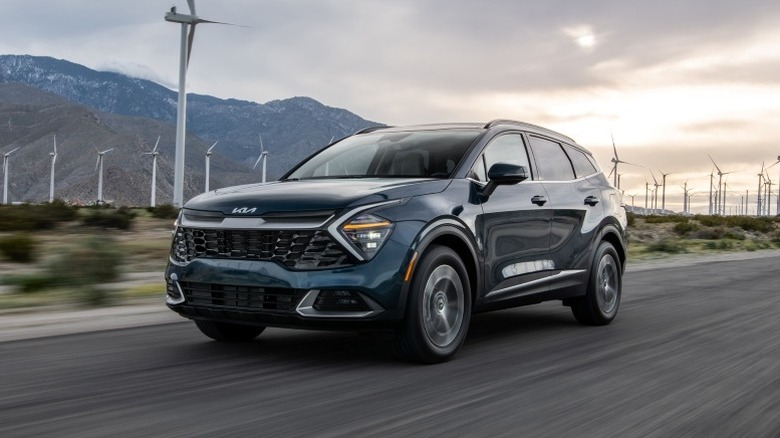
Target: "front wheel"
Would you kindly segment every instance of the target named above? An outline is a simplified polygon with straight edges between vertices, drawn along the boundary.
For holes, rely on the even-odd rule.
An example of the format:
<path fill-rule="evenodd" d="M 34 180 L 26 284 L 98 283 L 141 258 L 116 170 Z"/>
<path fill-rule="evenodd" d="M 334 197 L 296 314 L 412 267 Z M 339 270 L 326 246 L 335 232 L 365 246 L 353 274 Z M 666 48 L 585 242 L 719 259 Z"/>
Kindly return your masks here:
<path fill-rule="evenodd" d="M 581 324 L 590 325 L 607 325 L 616 317 L 622 294 L 622 271 L 619 258 L 615 249 L 609 242 L 603 241 L 597 248 L 591 269 L 586 295 L 573 300 L 571 308 L 573 315 Z"/>
<path fill-rule="evenodd" d="M 465 340 L 471 316 L 471 296 L 469 280 L 465 266 L 457 254 L 451 248 L 440 246 L 433 246 L 425 252 L 415 271 L 410 288 L 406 316 L 401 328 L 395 335 L 394 342 L 399 353 L 409 359 L 424 363 L 438 363 L 449 359 L 454 356 Z"/>
<path fill-rule="evenodd" d="M 225 342 L 239 342 L 250 341 L 256 338 L 266 328 L 262 326 L 254 326 L 235 324 L 205 320 L 194 320 L 195 324 L 203 334 L 215 340 Z"/>

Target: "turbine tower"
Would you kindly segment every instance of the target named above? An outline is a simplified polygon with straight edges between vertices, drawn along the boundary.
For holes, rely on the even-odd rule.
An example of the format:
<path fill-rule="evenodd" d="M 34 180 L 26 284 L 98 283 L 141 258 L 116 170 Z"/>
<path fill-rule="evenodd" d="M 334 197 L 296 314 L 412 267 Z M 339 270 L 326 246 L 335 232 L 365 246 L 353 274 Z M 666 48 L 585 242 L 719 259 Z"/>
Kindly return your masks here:
<path fill-rule="evenodd" d="M 53 140 L 53 152 L 49 153 L 51 157 L 51 167 L 50 184 L 49 203 L 52 203 L 54 200 L 55 182 L 55 165 L 57 154 L 57 150 L 56 135 L 54 135 Z"/>
<path fill-rule="evenodd" d="M 261 153 L 254 165 L 253 170 L 256 168 L 258 163 L 262 160 L 262 177 L 261 182 L 264 183 L 266 182 L 266 169 L 268 152 L 264 148 L 262 138 L 263 137 L 259 134 L 260 145 L 261 149 Z"/>
<path fill-rule="evenodd" d="M 778 194 L 776 207 L 776 211 L 779 216 L 780 214 L 780 176 L 779 174 L 778 185 L 779 183 L 778 190 Z M 779 155 L 776 162 L 772 164 L 769 168 L 773 167 L 778 164 L 780 164 L 780 155 Z"/>
<path fill-rule="evenodd" d="M 662 205 L 661 209 L 663 213 L 665 210 L 665 195 L 666 177 L 672 173 L 667 173 L 665 174 L 659 170 L 662 176 Z"/>
<path fill-rule="evenodd" d="M 177 13 L 175 5 L 164 17 L 166 21 L 181 24 L 180 60 L 179 71 L 179 82 L 177 112 L 176 139 L 174 173 L 173 204 L 177 207 L 183 207 L 184 166 L 185 162 L 186 102 L 186 75 L 194 38 L 196 25 L 203 23 L 220 23 L 197 17 L 194 0 L 187 0 L 190 11 L 190 15 Z"/>
<path fill-rule="evenodd" d="M 657 214 L 658 202 L 658 187 L 661 187 L 654 175 L 654 174 L 651 169 L 651 175 L 654 181 L 654 185 L 653 183 L 654 188 L 653 193 L 654 193 L 653 208 L 653 214 Z"/>
<path fill-rule="evenodd" d="M 156 184 L 157 162 L 157 156 L 160 154 L 157 150 L 161 136 L 159 136 L 152 151 L 143 153 L 143 155 L 150 155 L 152 158 L 152 173 L 151 188 L 151 192 L 150 207 L 156 207 Z"/>
<path fill-rule="evenodd" d="M 103 196 L 103 158 L 104 154 L 114 150 L 114 148 L 110 148 L 101 152 L 98 150 L 98 157 L 96 162 L 96 166 L 95 171 L 99 170 L 98 187 L 98 193 L 97 204 L 99 205 L 104 203 Z"/>
<path fill-rule="evenodd" d="M 722 212 L 725 216 L 725 208 L 721 200 L 721 196 L 725 201 L 725 195 L 722 189 L 722 177 L 733 172 L 722 172 L 718 165 L 714 161 L 711 156 L 708 156 L 715 166 L 717 170 L 718 178 L 718 185 L 716 206 L 716 210 L 715 214 L 719 216 Z"/>
<path fill-rule="evenodd" d="M 9 160 L 10 155 L 17 151 L 20 148 L 18 147 L 8 152 L 4 153 L 3 158 L 3 168 L 2 166 L 3 174 L 3 204 L 8 204 L 8 178 L 10 163 L 10 158 Z"/>
<path fill-rule="evenodd" d="M 210 157 L 215 146 L 217 145 L 218 141 L 215 141 L 210 148 L 206 151 L 205 158 L 205 192 L 209 192 L 210 174 Z"/>
<path fill-rule="evenodd" d="M 761 216 L 763 211 L 762 198 L 762 194 L 764 171 L 764 164 L 762 161 L 762 167 L 760 172 L 757 176 L 759 177 L 758 185 L 757 204 L 756 212 L 756 216 Z"/>

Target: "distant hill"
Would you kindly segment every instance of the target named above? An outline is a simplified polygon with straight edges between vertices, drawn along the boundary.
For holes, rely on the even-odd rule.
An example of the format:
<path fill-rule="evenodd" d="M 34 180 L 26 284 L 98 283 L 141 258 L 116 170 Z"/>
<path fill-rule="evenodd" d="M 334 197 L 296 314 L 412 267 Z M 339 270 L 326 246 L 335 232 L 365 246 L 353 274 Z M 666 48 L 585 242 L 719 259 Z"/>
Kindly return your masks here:
<path fill-rule="evenodd" d="M 92 142 L 102 148 L 114 148 L 140 153 L 147 147 L 151 148 L 158 135 L 162 135 L 161 149 L 166 158 L 160 158 L 160 177 L 167 181 L 159 186 L 158 203 L 171 196 L 167 179 L 172 179 L 172 169 L 177 93 L 154 82 L 110 72 L 99 72 L 69 61 L 23 55 L 0 55 L 0 93 L 0 153 L 21 145 L 20 157 L 34 174 L 27 176 L 28 182 L 14 178 L 9 186 L 18 185 L 15 200 L 43 201 L 48 198 L 48 161 L 52 135 L 58 134 L 58 144 L 69 138 L 86 157 L 95 151 L 87 145 Z M 269 154 L 268 171 L 270 179 L 277 178 L 303 157 L 322 147 L 332 138 L 341 138 L 363 128 L 380 124 L 363 119 L 347 110 L 325 106 L 312 98 L 298 97 L 261 104 L 247 101 L 188 94 L 188 136 L 187 151 L 188 181 L 185 185 L 188 192 L 197 193 L 203 179 L 203 149 L 218 140 L 219 145 L 212 156 L 213 174 L 212 187 L 259 179 L 259 174 L 248 174 L 259 153 L 259 134 Z M 121 180 L 114 183 L 113 178 L 144 179 L 143 155 L 139 157 L 138 173 L 126 167 L 136 159 L 122 159 L 122 167 L 111 167 L 110 160 L 106 157 L 107 178 L 113 184 L 122 185 Z M 80 177 L 89 180 L 94 164 L 73 167 L 68 176 L 73 183 Z M 108 183 L 105 196 L 112 198 Z M 58 167 L 65 159 L 62 154 L 58 159 Z M 46 164 L 39 170 L 34 163 Z M 128 193 L 128 201 L 136 198 Z M 20 168 L 13 165 L 12 172 Z"/>

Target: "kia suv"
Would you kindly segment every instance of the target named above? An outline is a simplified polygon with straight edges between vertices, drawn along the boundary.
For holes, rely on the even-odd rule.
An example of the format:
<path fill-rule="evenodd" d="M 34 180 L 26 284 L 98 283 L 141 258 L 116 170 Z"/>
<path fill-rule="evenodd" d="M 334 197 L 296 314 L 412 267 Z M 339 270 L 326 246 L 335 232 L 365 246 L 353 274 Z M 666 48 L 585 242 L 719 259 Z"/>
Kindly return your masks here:
<path fill-rule="evenodd" d="M 183 207 L 177 220 L 166 275 L 168 307 L 193 321 L 203 334 L 218 341 L 249 341 L 269 327 L 382 331 L 392 335 L 392 343 L 400 354 L 416 362 L 433 363 L 450 359 L 464 343 L 472 313 L 560 299 L 580 324 L 608 325 L 618 313 L 626 255 L 626 215 L 620 194 L 608 181 L 589 152 L 564 135 L 526 123 L 498 120 L 485 124 L 456 124 L 369 128 L 335 142 L 301 162 L 278 181 L 218 189 L 193 198 Z"/>

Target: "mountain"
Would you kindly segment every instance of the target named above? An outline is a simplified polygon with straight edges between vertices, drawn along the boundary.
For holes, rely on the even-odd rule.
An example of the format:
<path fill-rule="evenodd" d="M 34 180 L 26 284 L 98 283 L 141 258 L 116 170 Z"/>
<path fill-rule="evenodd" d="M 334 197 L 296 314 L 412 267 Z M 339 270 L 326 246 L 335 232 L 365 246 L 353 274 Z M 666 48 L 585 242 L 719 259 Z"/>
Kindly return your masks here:
<path fill-rule="evenodd" d="M 0 55 L 0 84 L 23 84 L 51 94 L 35 94 L 21 88 L 7 89 L 0 97 L 0 104 L 10 113 L 0 112 L 0 126 L 8 119 L 13 129 L 15 112 L 31 112 L 42 116 L 54 112 L 57 106 L 77 105 L 76 113 L 85 114 L 80 120 L 86 124 L 92 116 L 102 123 L 83 130 L 102 128 L 102 148 L 119 147 L 121 142 L 133 137 L 138 145 L 153 145 L 158 135 L 162 135 L 161 148 L 173 148 L 177 96 L 176 92 L 154 82 L 111 72 L 99 72 L 71 62 L 52 58 L 23 55 Z M 205 145 L 220 141 L 211 160 L 214 166 L 220 156 L 239 163 L 230 165 L 223 161 L 224 184 L 249 179 L 239 175 L 249 172 L 260 151 L 258 135 L 262 135 L 263 143 L 269 152 L 268 167 L 269 180 L 279 177 L 302 158 L 323 146 L 332 138 L 341 138 L 363 128 L 380 124 L 364 119 L 344 109 L 329 107 L 306 96 L 268 102 L 264 104 L 234 99 L 224 99 L 189 93 L 187 125 L 188 133 L 186 165 L 191 178 L 203 177 L 203 156 L 191 141 Z M 54 123 L 46 130 L 47 122 L 45 118 L 38 121 L 49 136 L 59 134 Z M 8 151 L 11 138 L 0 136 L 0 151 Z M 31 94 L 13 103 L 8 95 Z M 28 189 L 37 202 L 40 189 Z M 118 137 L 108 134 L 104 129 L 113 130 Z M 47 147 L 43 158 L 47 158 L 51 146 Z M 172 162 L 173 150 L 167 158 Z M 61 98 L 56 103 L 53 94 Z M 161 175 L 168 170 L 160 168 Z M 253 179 L 260 179 L 256 172 Z"/>

